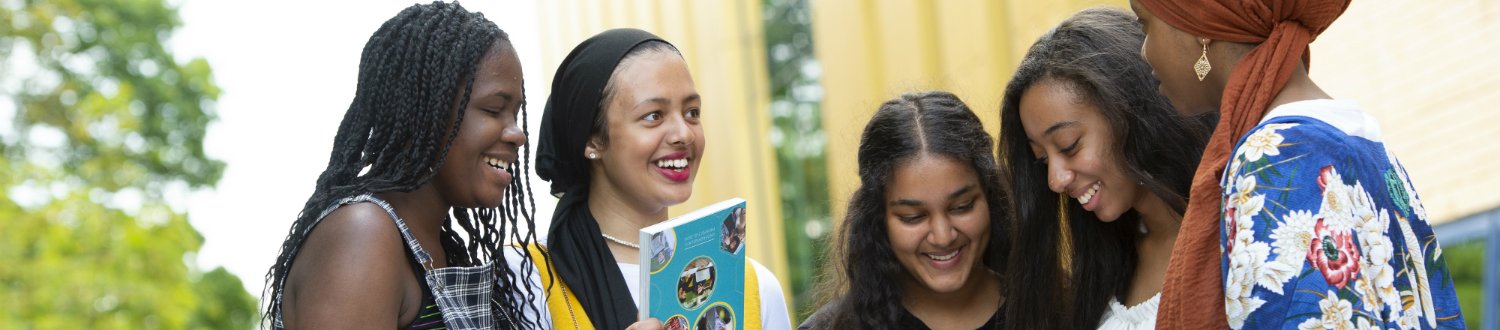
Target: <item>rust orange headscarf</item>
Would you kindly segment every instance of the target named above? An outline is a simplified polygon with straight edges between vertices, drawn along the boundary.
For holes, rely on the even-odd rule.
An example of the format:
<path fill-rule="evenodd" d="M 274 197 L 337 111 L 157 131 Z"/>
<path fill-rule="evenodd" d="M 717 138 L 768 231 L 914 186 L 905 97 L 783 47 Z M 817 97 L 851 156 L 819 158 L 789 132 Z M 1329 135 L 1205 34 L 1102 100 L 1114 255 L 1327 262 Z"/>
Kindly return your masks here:
<path fill-rule="evenodd" d="M 1220 120 L 1206 148 L 1193 180 L 1189 201 L 1168 268 L 1158 311 L 1157 323 L 1158 329 L 1220 329 L 1227 328 L 1219 243 L 1221 204 L 1220 180 L 1235 143 L 1261 120 L 1273 99 L 1285 85 L 1299 62 L 1309 62 L 1308 45 L 1348 8 L 1349 0 L 1138 0 L 1139 4 L 1161 20 L 1185 32 L 1219 41 L 1259 44 L 1231 72 L 1220 103 Z"/>

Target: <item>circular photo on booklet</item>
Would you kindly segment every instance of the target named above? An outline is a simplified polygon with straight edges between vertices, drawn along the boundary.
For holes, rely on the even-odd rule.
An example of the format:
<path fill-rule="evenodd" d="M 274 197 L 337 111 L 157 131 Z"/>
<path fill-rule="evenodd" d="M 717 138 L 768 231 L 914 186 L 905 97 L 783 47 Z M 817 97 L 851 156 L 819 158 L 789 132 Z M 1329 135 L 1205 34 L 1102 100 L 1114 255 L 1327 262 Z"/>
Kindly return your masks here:
<path fill-rule="evenodd" d="M 666 320 L 664 324 L 664 329 L 669 330 L 690 330 L 690 324 L 687 318 L 682 315 L 674 315 Z"/>
<path fill-rule="evenodd" d="M 649 268 L 652 274 L 662 271 L 671 261 L 677 244 L 676 239 L 675 230 L 670 229 L 660 232 L 654 233 L 650 238 L 650 256 L 651 256 Z"/>
<path fill-rule="evenodd" d="M 696 308 L 707 302 L 713 291 L 717 278 L 716 267 L 711 259 L 700 256 L 689 262 L 684 268 L 681 274 L 677 285 L 679 302 L 683 308 L 691 310 Z"/>
<path fill-rule="evenodd" d="M 721 249 L 732 254 L 738 254 L 742 247 L 745 239 L 745 211 L 744 207 L 735 207 L 729 214 L 723 222 L 721 228 Z"/>
<path fill-rule="evenodd" d="M 735 329 L 735 318 L 733 310 L 726 304 L 720 302 L 712 305 L 701 313 L 696 323 L 695 329 L 708 330 L 731 330 Z"/>

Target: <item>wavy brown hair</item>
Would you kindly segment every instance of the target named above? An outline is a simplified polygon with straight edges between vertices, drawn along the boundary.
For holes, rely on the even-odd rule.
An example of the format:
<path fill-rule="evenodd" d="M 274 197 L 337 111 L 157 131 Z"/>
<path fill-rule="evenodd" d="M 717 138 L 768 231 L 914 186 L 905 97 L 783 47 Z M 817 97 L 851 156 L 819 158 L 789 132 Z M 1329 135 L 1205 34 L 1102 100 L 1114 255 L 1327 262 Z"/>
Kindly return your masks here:
<path fill-rule="evenodd" d="M 925 154 L 949 158 L 971 166 L 978 177 L 990 215 L 990 239 L 980 259 L 985 267 L 1003 274 L 1009 244 L 1010 212 L 992 149 L 992 140 L 979 119 L 961 100 L 951 93 L 936 91 L 903 95 L 883 104 L 864 129 L 858 153 L 858 170 L 860 185 L 849 200 L 847 214 L 841 227 L 832 239 L 818 297 L 826 307 L 816 328 L 843 329 L 879 329 L 893 327 L 904 312 L 900 282 L 909 274 L 896 259 L 887 235 L 885 192 L 897 168 Z"/>

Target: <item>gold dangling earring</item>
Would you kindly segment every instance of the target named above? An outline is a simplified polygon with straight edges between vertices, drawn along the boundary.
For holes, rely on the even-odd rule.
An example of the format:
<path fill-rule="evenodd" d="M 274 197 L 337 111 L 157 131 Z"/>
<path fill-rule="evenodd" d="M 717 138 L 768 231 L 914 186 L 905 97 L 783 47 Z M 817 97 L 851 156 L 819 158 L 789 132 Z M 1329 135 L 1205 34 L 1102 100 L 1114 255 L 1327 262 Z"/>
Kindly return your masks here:
<path fill-rule="evenodd" d="M 1194 65 L 1193 68 L 1199 81 L 1203 81 L 1212 68 L 1207 58 L 1207 43 L 1206 39 L 1200 39 L 1203 49 L 1200 57 Z"/>

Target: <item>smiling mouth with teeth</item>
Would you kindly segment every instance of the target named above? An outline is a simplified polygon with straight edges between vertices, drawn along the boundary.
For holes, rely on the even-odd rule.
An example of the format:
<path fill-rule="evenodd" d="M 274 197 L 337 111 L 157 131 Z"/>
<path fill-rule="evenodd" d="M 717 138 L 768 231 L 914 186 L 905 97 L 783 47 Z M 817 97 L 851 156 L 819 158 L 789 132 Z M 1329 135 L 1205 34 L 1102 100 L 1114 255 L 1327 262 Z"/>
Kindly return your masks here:
<path fill-rule="evenodd" d="M 662 168 L 670 169 L 676 171 L 683 171 L 687 167 L 688 163 L 688 159 L 684 158 L 683 159 L 663 160 L 659 160 L 656 162 L 656 166 Z"/>
<path fill-rule="evenodd" d="M 1088 204 L 1093 198 L 1097 193 L 1100 187 L 1100 183 L 1096 182 L 1091 186 L 1089 190 L 1082 195 L 1076 198 L 1080 204 Z"/>
<path fill-rule="evenodd" d="M 950 253 L 945 255 L 944 255 L 924 254 L 928 257 L 934 260 L 941 261 L 946 261 L 951 259 L 955 257 L 959 254 L 960 250 L 955 250 Z"/>
<path fill-rule="evenodd" d="M 489 157 L 484 157 L 484 160 L 489 166 L 506 171 L 508 173 L 512 173 L 511 163 L 499 160 L 500 159 Z"/>

